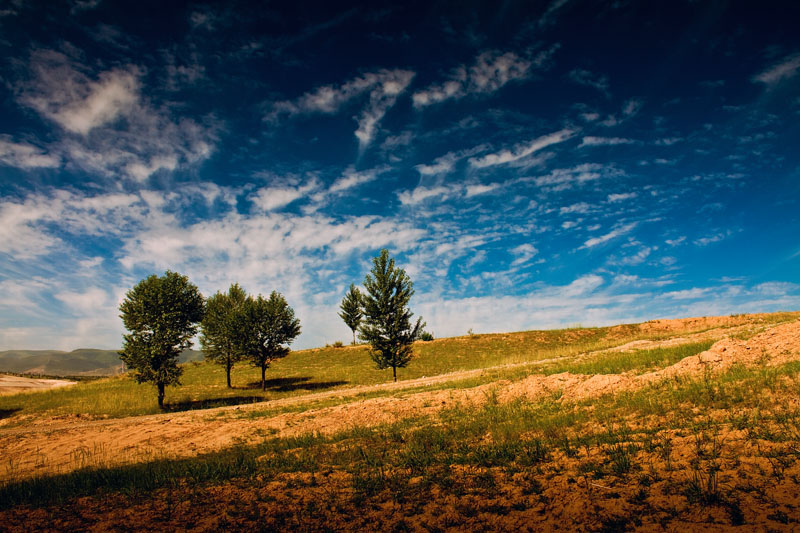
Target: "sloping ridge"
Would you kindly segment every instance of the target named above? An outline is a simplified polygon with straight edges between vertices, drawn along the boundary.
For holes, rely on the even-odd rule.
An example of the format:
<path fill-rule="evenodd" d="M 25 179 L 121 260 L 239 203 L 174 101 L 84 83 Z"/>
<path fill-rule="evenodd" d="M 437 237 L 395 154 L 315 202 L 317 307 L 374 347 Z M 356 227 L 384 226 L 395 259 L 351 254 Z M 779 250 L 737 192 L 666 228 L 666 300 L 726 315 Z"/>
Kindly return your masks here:
<path fill-rule="evenodd" d="M 490 391 L 502 402 L 524 397 L 534 401 L 547 394 L 557 393 L 562 401 L 576 401 L 643 387 L 676 376 L 696 376 L 708 372 L 721 372 L 736 364 L 773 366 L 800 359 L 800 320 L 772 328 L 746 341 L 727 338 L 717 342 L 707 351 L 686 358 L 664 369 L 640 375 L 630 373 L 593 376 L 567 373 L 545 376 L 537 373 L 517 382 L 499 381 L 471 388 L 430 390 L 404 394 L 402 400 L 392 396 L 349 402 L 329 407 L 257 417 L 225 415 L 264 409 L 263 405 L 228 407 L 199 411 L 142 416 L 123 419 L 15 428 L 0 430 L 0 447 L 11 456 L 19 458 L 15 474 L 18 478 L 37 473 L 36 461 L 44 462 L 48 470 L 64 472 L 78 467 L 73 458 L 76 449 L 103 451 L 95 459 L 98 465 L 113 465 L 156 457 L 185 457 L 226 447 L 238 442 L 260 442 L 265 433 L 277 436 L 294 436 L 312 432 L 328 434 L 354 426 L 371 426 L 417 416 L 434 415 L 443 408 L 484 404 Z M 314 399 L 317 394 L 270 402 L 269 407 L 302 403 Z M 429 382 L 438 383 L 441 377 L 431 377 Z M 459 379 L 457 373 L 450 378 Z"/>

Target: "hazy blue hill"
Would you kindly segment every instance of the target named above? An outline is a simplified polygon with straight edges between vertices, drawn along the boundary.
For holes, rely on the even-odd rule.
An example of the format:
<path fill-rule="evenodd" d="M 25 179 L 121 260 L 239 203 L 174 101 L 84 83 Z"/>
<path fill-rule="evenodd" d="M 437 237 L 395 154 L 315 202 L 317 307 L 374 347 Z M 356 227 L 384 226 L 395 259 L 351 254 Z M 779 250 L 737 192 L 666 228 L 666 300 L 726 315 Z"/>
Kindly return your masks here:
<path fill-rule="evenodd" d="M 122 372 L 122 365 L 117 351 L 85 348 L 81 348 L 69 352 L 54 350 L 11 350 L 0 352 L 0 372 L 10 372 L 22 374 L 41 374 L 55 376 L 104 376 L 117 374 Z M 196 350 L 187 350 L 180 357 L 180 362 L 187 362 L 202 359 L 202 353 Z"/>

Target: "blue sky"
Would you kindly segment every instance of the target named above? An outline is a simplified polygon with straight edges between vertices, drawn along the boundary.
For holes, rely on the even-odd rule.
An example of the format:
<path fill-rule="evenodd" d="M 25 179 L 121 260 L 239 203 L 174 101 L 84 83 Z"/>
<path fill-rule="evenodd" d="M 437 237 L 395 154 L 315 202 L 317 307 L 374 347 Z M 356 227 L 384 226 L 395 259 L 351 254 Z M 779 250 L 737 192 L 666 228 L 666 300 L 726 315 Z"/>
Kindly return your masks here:
<path fill-rule="evenodd" d="M 558 0 L 534 2 L 408 2 L 403 6 L 297 2 L 276 4 L 11 0 L 0 3 L 0 348 L 119 348 L 123 329 L 117 309 L 126 291 L 145 276 L 171 269 L 188 275 L 207 296 L 238 281 L 249 293 L 283 292 L 304 326 L 295 348 L 348 339 L 350 333 L 335 313 L 348 284 L 361 283 L 373 257 L 385 246 L 416 282 L 412 308 L 437 336 L 638 321 L 656 318 L 800 309 L 800 150 L 800 4 L 789 2 L 650 2 Z"/>

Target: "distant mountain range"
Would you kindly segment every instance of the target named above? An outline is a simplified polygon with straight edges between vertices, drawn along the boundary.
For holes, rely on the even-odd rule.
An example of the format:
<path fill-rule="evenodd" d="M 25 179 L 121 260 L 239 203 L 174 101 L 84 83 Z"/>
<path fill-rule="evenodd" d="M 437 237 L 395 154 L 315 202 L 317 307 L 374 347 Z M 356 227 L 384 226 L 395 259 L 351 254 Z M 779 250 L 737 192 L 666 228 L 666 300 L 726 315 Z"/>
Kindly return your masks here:
<path fill-rule="evenodd" d="M 123 367 L 116 350 L 106 350 L 82 348 L 69 352 L 54 350 L 11 350 L 0 352 L 0 372 L 9 372 L 21 374 L 56 376 L 108 376 L 122 373 Z M 196 350 L 186 350 L 179 358 L 180 362 L 186 362 L 204 359 L 202 353 Z"/>

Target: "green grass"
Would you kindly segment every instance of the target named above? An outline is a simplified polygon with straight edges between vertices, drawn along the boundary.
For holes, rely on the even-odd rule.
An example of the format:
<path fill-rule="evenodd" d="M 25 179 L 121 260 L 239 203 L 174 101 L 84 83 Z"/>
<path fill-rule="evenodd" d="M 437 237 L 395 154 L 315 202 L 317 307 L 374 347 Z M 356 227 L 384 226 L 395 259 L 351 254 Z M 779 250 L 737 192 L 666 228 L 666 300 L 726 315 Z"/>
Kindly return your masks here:
<path fill-rule="evenodd" d="M 621 352 L 610 352 L 591 355 L 576 361 L 565 361 L 546 366 L 543 370 L 545 374 L 553 374 L 563 372 L 569 372 L 577 374 L 617 374 L 629 371 L 634 371 L 639 374 L 667 367 L 687 357 L 696 355 L 710 348 L 714 341 L 695 342 L 669 347 Z"/>
<path fill-rule="evenodd" d="M 343 348 L 333 347 L 292 352 L 289 356 L 274 363 L 268 371 L 267 391 L 261 392 L 259 370 L 245 363 L 237 364 L 232 373 L 233 390 L 226 387 L 224 368 L 204 362 L 185 364 L 180 386 L 167 387 L 166 402 L 168 410 L 187 410 L 266 401 L 322 391 L 385 383 L 391 380 L 391 372 L 376 370 L 365 346 Z M 415 356 L 407 368 L 397 370 L 400 379 L 411 379 L 463 370 L 468 370 L 574 354 L 619 343 L 627 339 L 606 339 L 609 328 L 590 328 L 581 330 L 559 330 L 471 336 L 415 343 Z M 154 387 L 149 384 L 138 384 L 125 375 L 53 390 L 0 397 L 0 413 L 11 413 L 21 421 L 33 417 L 78 415 L 92 417 L 120 417 L 159 413 Z"/>

